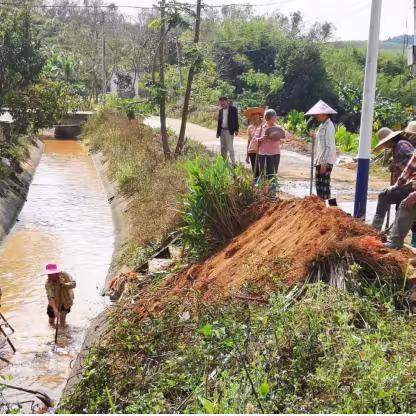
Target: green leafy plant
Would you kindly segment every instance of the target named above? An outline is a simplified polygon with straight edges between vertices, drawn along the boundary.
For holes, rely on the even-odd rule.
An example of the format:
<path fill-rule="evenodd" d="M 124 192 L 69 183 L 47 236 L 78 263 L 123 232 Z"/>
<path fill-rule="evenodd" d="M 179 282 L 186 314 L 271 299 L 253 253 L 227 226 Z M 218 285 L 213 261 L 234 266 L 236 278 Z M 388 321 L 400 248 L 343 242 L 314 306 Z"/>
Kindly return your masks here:
<path fill-rule="evenodd" d="M 309 131 L 308 125 L 308 121 L 305 117 L 305 115 L 303 112 L 292 110 L 287 114 L 285 123 L 284 124 L 287 130 L 291 132 L 300 137 L 309 137 L 308 131 Z"/>
<path fill-rule="evenodd" d="M 222 303 L 208 304 L 194 292 L 194 304 L 189 298 L 172 300 L 171 304 L 150 319 L 144 319 L 127 307 L 131 299 L 113 309 L 114 327 L 105 340 L 92 350 L 86 362 L 81 380 L 70 396 L 63 398 L 63 410 L 73 412 L 103 413 L 116 410 L 125 413 L 402 413 L 413 412 L 416 404 L 414 375 L 416 364 L 414 359 L 416 340 L 416 327 L 413 317 L 393 309 L 388 298 L 375 292 L 362 298 L 330 287 L 323 283 L 304 286 L 303 296 L 295 302 L 289 301 L 288 291 L 272 294 L 267 306 L 239 303 L 230 299 Z M 185 311 L 192 311 L 186 320 L 179 318 Z"/>
<path fill-rule="evenodd" d="M 354 152 L 355 154 L 358 150 L 359 140 L 359 135 L 354 133 L 349 132 L 344 125 L 341 124 L 337 126 L 335 138 L 337 146 L 341 152 L 346 153 L 350 153 Z"/>
<path fill-rule="evenodd" d="M 185 243 L 192 252 L 200 255 L 205 253 L 214 246 L 223 242 L 237 234 L 241 228 L 241 215 L 244 208 L 256 199 L 256 193 L 252 183 L 252 178 L 243 167 L 239 166 L 234 170 L 230 164 L 219 156 L 214 163 L 207 166 L 202 164 L 198 160 L 187 163 L 186 168 L 189 174 L 189 189 L 184 199 L 183 219 L 184 223 L 182 230 Z"/>

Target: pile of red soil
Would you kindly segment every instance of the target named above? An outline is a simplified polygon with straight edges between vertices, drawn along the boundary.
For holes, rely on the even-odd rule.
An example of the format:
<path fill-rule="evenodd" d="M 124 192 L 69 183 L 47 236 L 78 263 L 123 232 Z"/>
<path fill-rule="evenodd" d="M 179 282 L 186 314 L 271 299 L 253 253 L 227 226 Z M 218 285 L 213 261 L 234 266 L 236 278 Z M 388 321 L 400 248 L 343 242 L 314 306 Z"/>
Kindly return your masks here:
<path fill-rule="evenodd" d="M 369 265 L 373 265 L 378 272 L 383 271 L 397 277 L 401 277 L 407 265 L 408 257 L 406 250 L 400 251 L 385 249 L 373 228 L 353 218 L 338 208 L 329 208 L 317 197 L 302 198 L 271 203 L 260 218 L 256 220 L 243 232 L 223 248 L 181 273 L 166 280 L 160 289 L 151 295 L 144 293 L 137 310 L 141 312 L 143 303 L 151 309 L 163 307 L 169 300 L 176 298 L 183 299 L 190 288 L 199 291 L 203 301 L 209 302 L 243 294 L 261 295 L 276 290 L 283 285 L 292 285 L 306 280 L 314 262 L 327 256 L 349 254 Z"/>

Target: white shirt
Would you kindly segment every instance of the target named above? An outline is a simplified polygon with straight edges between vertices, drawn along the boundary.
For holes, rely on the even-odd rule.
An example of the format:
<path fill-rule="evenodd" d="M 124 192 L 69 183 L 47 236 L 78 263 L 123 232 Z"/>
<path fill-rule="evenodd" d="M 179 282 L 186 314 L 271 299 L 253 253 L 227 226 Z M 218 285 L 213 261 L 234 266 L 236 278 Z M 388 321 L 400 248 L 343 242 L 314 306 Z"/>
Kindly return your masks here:
<path fill-rule="evenodd" d="M 316 154 L 315 165 L 328 164 L 336 165 L 337 157 L 336 153 L 335 132 L 335 128 L 333 122 L 329 119 L 320 125 L 317 133 L 316 140 Z"/>
<path fill-rule="evenodd" d="M 222 128 L 224 129 L 228 129 L 228 115 L 229 109 L 227 108 L 225 109 L 223 109 L 222 122 Z"/>

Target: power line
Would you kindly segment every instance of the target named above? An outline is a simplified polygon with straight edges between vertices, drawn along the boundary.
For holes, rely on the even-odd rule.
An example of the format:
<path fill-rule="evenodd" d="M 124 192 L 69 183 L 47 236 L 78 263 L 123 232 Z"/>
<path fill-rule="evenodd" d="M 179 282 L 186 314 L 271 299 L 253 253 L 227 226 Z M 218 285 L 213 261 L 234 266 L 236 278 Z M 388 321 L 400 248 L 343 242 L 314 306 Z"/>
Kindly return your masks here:
<path fill-rule="evenodd" d="M 33 5 L 33 7 L 46 8 L 94 8 L 98 9 L 103 8 L 110 8 L 114 5 L 111 4 L 107 5 L 76 5 L 72 4 L 64 5 L 54 5 L 40 4 L 38 5 Z M 152 10 L 154 7 L 137 6 L 119 5 L 115 5 L 115 8 L 124 8 L 135 9 Z M 0 2 L 0 5 L 15 7 L 26 7 L 26 4 L 19 4 L 11 2 Z"/>
<path fill-rule="evenodd" d="M 114 3 L 111 3 L 106 5 L 86 5 L 70 4 L 66 5 L 44 4 L 33 5 L 34 7 L 45 8 L 112 8 L 110 7 L 119 8 L 131 9 L 148 10 L 153 10 L 156 6 L 140 6 L 122 5 L 118 5 Z M 203 5 L 204 8 L 208 8 L 213 9 L 217 8 L 240 7 L 255 7 L 276 6 L 285 4 L 291 2 L 291 0 L 281 0 L 272 2 L 259 4 L 243 3 L 233 3 L 221 5 L 211 5 L 207 4 Z M 6 6 L 17 7 L 26 7 L 26 5 L 21 3 L 7 2 L 0 2 L 0 5 Z M 186 3 L 182 3 L 180 4 L 189 7 L 194 7 L 194 4 Z"/>

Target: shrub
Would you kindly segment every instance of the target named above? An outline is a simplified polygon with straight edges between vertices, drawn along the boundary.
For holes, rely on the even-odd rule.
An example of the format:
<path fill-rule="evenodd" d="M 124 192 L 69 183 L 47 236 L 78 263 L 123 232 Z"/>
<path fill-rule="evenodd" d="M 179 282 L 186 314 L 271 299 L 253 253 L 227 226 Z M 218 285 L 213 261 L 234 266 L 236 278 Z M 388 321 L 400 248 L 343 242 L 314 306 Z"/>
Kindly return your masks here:
<path fill-rule="evenodd" d="M 144 117 L 152 114 L 155 108 L 150 100 L 133 98 L 121 98 L 114 94 L 107 94 L 104 98 L 104 104 L 101 109 L 110 109 L 117 110 L 121 114 L 131 120 L 137 117 Z"/>
<path fill-rule="evenodd" d="M 309 129 L 308 126 L 308 122 L 303 112 L 292 110 L 287 114 L 285 123 L 284 124 L 285 128 L 289 131 L 300 137 L 309 136 L 308 133 Z"/>
<path fill-rule="evenodd" d="M 354 133 L 349 132 L 344 125 L 341 124 L 337 126 L 335 138 L 337 146 L 341 152 L 346 153 L 357 152 L 359 144 L 359 135 Z"/>
<path fill-rule="evenodd" d="M 349 132 L 344 125 L 341 123 L 337 126 L 335 140 L 336 138 L 336 144 L 339 150 L 343 153 L 350 153 L 354 154 L 358 153 L 360 136 L 358 134 Z M 376 146 L 379 140 L 377 134 L 373 133 L 372 137 L 371 146 L 372 150 Z"/>
<path fill-rule="evenodd" d="M 184 199 L 183 220 L 185 224 L 182 229 L 185 243 L 192 252 L 200 255 L 205 253 L 211 248 L 226 241 L 236 235 L 241 229 L 241 216 L 244 209 L 256 199 L 256 193 L 252 184 L 252 178 L 244 168 L 239 166 L 234 170 L 228 161 L 224 161 L 222 157 L 218 157 L 214 164 L 204 165 L 198 160 L 190 162 L 186 165 L 189 176 L 189 189 Z"/>

